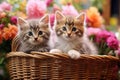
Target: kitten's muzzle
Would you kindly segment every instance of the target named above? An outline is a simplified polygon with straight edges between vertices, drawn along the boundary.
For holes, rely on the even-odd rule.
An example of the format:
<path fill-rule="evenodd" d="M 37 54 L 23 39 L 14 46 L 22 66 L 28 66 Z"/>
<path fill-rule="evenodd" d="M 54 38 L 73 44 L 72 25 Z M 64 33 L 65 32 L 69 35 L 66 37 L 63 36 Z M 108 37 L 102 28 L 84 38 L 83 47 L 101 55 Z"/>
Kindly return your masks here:
<path fill-rule="evenodd" d="M 68 33 L 67 36 L 69 39 L 71 37 L 71 33 Z"/>
<path fill-rule="evenodd" d="M 35 41 L 39 40 L 37 39 L 39 38 L 34 38 Z"/>

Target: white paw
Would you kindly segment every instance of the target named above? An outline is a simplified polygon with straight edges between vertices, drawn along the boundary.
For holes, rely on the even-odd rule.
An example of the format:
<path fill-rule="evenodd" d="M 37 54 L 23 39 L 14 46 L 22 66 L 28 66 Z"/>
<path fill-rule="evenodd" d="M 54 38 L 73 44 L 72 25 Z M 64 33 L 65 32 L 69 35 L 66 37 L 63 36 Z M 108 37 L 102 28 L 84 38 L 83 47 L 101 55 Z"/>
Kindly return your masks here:
<path fill-rule="evenodd" d="M 72 59 L 76 59 L 80 58 L 80 53 L 78 51 L 74 50 L 70 50 L 69 49 L 68 54 Z"/>
<path fill-rule="evenodd" d="M 58 49 L 52 49 L 48 52 L 53 53 L 62 53 L 62 51 Z"/>

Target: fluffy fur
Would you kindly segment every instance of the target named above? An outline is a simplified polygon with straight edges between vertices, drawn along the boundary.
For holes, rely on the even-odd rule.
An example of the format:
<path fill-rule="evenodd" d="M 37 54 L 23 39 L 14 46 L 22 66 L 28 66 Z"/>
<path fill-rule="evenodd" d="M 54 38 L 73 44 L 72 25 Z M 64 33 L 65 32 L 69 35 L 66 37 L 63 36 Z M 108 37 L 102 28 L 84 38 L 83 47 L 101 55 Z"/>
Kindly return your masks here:
<path fill-rule="evenodd" d="M 40 19 L 41 20 L 33 19 L 29 20 L 25 20 L 21 18 L 18 18 L 18 22 L 19 30 L 18 36 L 20 40 L 21 45 L 20 46 L 18 51 L 21 51 L 29 53 L 29 52 L 34 51 L 46 52 L 49 51 L 48 43 L 50 34 L 48 23 L 49 23 L 49 17 L 50 16 L 46 15 L 45 16 Z"/>
<path fill-rule="evenodd" d="M 50 37 L 53 37 L 54 34 L 54 42 L 51 40 L 50 39 L 49 45 L 50 45 L 52 50 L 50 51 L 51 53 L 60 52 L 60 50 L 65 53 L 69 53 L 67 54 L 72 58 L 76 59 L 80 57 L 80 54 L 97 54 L 97 52 L 96 48 L 93 43 L 89 40 L 86 34 L 85 23 L 85 15 L 86 14 L 82 13 L 77 17 L 75 18 L 71 16 L 67 16 L 67 17 L 62 14 L 62 13 L 57 11 L 55 15 L 56 15 L 55 18 L 55 23 L 53 27 L 53 30 L 51 35 L 53 35 Z M 58 52 L 57 50 L 58 48 Z"/>

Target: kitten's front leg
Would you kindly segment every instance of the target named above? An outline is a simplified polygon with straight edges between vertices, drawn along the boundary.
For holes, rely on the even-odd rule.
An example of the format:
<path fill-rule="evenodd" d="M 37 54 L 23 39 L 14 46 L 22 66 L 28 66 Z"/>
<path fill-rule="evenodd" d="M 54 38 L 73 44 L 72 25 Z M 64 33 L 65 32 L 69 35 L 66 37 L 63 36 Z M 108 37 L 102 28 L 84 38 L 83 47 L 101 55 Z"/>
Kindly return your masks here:
<path fill-rule="evenodd" d="M 69 49 L 68 54 L 72 59 L 76 59 L 80 58 L 80 53 L 78 51 L 74 50 L 70 50 Z"/>

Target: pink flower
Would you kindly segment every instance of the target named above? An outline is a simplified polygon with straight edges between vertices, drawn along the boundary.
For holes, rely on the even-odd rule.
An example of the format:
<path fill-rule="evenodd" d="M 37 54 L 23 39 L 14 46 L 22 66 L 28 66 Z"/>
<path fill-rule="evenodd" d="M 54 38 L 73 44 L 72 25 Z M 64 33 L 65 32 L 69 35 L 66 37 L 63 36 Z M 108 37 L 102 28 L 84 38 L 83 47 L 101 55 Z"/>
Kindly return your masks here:
<path fill-rule="evenodd" d="M 111 35 L 108 31 L 104 30 L 103 30 L 99 32 L 98 31 L 96 38 L 96 42 L 99 43 L 102 41 L 106 42 L 107 38 L 111 36 Z"/>
<path fill-rule="evenodd" d="M 50 17 L 50 24 L 52 28 L 54 23 L 55 18 L 55 14 L 51 14 Z"/>
<path fill-rule="evenodd" d="M 11 23 L 16 24 L 17 24 L 17 17 L 15 16 L 13 16 L 10 18 L 11 22 Z"/>
<path fill-rule="evenodd" d="M 58 5 L 54 4 L 53 7 L 53 12 L 55 12 L 59 10 L 60 12 L 61 10 L 61 9 Z"/>
<path fill-rule="evenodd" d="M 68 4 L 70 5 L 62 6 L 62 12 L 64 15 L 77 16 L 79 13 L 77 11 L 74 7 L 75 6 Z"/>
<path fill-rule="evenodd" d="M 108 47 L 110 47 L 112 49 L 117 50 L 119 46 L 119 41 L 116 39 L 118 38 L 116 38 L 112 36 L 107 39 L 107 43 Z"/>
<path fill-rule="evenodd" d="M 28 18 L 41 18 L 45 13 L 47 9 L 46 4 L 44 1 L 38 0 L 29 0 L 26 7 L 26 11 L 28 16 Z"/>
<path fill-rule="evenodd" d="M 102 30 L 99 28 L 87 28 L 87 32 L 88 36 L 95 35 L 96 35 Z"/>
<path fill-rule="evenodd" d="M 4 11 L 3 10 L 1 6 L 0 7 L 0 12 Z"/>
<path fill-rule="evenodd" d="M 50 6 L 50 4 L 54 1 L 52 0 L 46 0 L 46 5 L 49 6 Z"/>
<path fill-rule="evenodd" d="M 0 11 L 5 11 L 3 10 L 10 11 L 12 8 L 12 6 L 6 2 L 2 2 L 0 5 Z"/>

